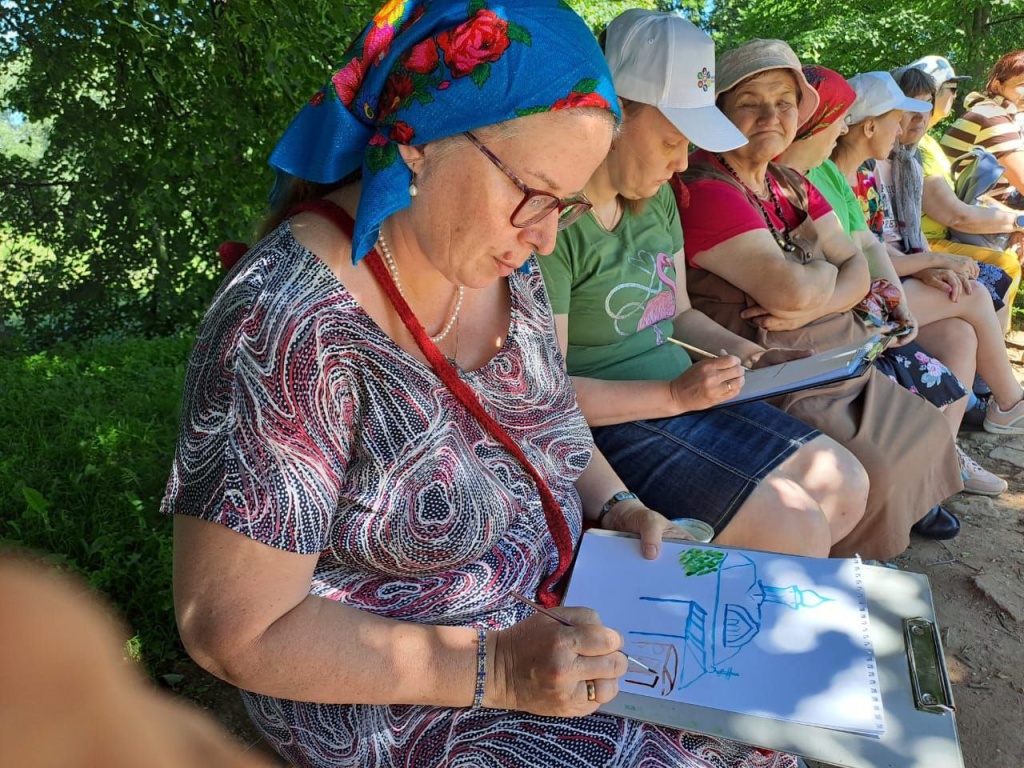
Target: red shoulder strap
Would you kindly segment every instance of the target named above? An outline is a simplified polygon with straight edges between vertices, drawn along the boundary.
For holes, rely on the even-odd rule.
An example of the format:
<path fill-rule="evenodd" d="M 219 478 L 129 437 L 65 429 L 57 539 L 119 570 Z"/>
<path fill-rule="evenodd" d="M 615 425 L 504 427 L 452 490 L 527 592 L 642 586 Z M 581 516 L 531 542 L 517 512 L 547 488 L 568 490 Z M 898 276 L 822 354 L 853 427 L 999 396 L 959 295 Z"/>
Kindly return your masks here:
<path fill-rule="evenodd" d="M 520 463 L 537 485 L 546 521 L 558 553 L 558 566 L 539 585 L 537 600 L 546 607 L 553 607 L 559 604 L 560 582 L 572 562 L 574 548 L 571 533 L 563 512 L 545 480 L 521 449 L 494 418 L 484 408 L 472 388 L 458 376 L 454 368 L 444 357 L 416 317 L 401 294 L 376 250 L 370 250 L 365 260 L 373 275 L 437 375 L 453 394 L 473 415 L 495 440 L 501 443 Z"/>
<path fill-rule="evenodd" d="M 354 222 L 350 215 L 342 208 L 331 201 L 321 198 L 304 201 L 293 206 L 288 212 L 286 218 L 290 218 L 302 212 L 310 212 L 321 216 L 327 219 L 341 230 L 351 241 L 354 230 Z M 250 247 L 245 243 L 234 241 L 226 241 L 219 246 L 218 252 L 222 266 L 226 272 L 231 269 L 238 260 L 242 258 Z"/>
<path fill-rule="evenodd" d="M 328 220 L 339 229 L 351 240 L 354 232 L 354 221 L 347 211 L 332 201 L 322 198 L 316 198 L 301 202 L 290 208 L 287 214 L 288 219 L 300 213 L 307 212 L 316 214 Z"/>
<path fill-rule="evenodd" d="M 563 513 L 545 480 L 500 424 L 486 411 L 473 390 L 457 374 L 428 335 L 397 288 L 391 276 L 374 248 L 365 255 L 367 265 L 439 378 L 495 439 L 499 441 L 523 466 L 537 484 L 547 524 L 555 542 L 559 558 L 557 568 L 543 580 L 539 587 L 537 599 L 545 607 L 555 607 L 559 602 L 559 582 L 571 565 L 574 549 L 571 534 Z M 303 212 L 310 212 L 321 216 L 335 225 L 351 240 L 354 232 L 354 220 L 344 209 L 329 200 L 320 198 L 303 201 L 288 210 L 288 218 Z"/>

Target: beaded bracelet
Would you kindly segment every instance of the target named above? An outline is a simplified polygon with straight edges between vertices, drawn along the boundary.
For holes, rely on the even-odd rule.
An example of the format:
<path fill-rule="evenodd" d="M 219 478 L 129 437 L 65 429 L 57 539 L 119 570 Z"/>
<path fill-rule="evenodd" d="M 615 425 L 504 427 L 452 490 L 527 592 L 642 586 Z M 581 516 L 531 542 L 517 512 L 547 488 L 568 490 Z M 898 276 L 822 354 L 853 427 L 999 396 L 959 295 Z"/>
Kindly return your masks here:
<path fill-rule="evenodd" d="M 486 629 L 478 628 L 477 667 L 476 682 L 472 708 L 477 709 L 482 708 L 486 675 L 487 637 Z"/>

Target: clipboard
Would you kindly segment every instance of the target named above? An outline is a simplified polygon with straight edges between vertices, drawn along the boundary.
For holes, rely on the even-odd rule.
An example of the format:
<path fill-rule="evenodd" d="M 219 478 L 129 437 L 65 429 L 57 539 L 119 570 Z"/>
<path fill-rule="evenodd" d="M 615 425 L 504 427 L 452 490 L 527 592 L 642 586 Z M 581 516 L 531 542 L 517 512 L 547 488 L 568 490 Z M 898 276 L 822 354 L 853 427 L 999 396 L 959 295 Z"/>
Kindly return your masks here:
<path fill-rule="evenodd" d="M 715 736 L 754 746 L 792 753 L 827 766 L 842 768 L 965 768 L 955 721 L 955 707 L 928 580 L 924 575 L 875 566 L 861 566 L 870 619 L 868 630 L 873 644 L 886 723 L 885 733 L 878 738 L 753 715 L 737 714 L 693 704 L 660 700 L 623 692 L 599 709 L 616 715 Z M 586 535 L 635 536 L 628 534 L 593 530 Z M 733 548 L 703 545 L 726 553 Z"/>
<path fill-rule="evenodd" d="M 876 359 L 895 338 L 890 335 L 876 334 L 867 339 L 815 354 L 805 358 L 747 371 L 743 387 L 736 396 L 712 407 L 717 408 L 784 395 L 793 392 L 849 380 L 864 375 Z"/>

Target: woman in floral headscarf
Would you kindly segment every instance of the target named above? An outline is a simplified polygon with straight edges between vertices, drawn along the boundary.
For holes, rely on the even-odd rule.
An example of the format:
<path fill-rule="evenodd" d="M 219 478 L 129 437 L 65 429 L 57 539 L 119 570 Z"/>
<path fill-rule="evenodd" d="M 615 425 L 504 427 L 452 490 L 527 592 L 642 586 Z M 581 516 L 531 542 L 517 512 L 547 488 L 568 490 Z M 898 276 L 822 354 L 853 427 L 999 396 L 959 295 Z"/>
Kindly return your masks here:
<path fill-rule="evenodd" d="M 656 557 L 662 535 L 680 531 L 630 495 L 597 452 L 562 366 L 536 257 L 553 249 L 556 231 L 590 207 L 580 191 L 608 150 L 619 109 L 604 59 L 584 23 L 558 0 L 524 0 L 502 5 L 474 2 L 389 2 L 364 29 L 329 84 L 296 117 L 270 159 L 280 174 L 270 232 L 233 267 L 203 322 L 189 368 L 180 438 L 163 508 L 175 516 L 175 601 L 182 638 L 198 663 L 241 688 L 250 714 L 271 744 L 291 763 L 306 768 L 396 766 L 793 765 L 790 758 L 596 713 L 614 695 L 626 667 L 621 637 L 584 608 L 558 609 L 574 626 L 563 626 L 513 598 L 513 589 L 552 607 L 585 519 L 606 528 L 639 533 L 645 556 Z"/>

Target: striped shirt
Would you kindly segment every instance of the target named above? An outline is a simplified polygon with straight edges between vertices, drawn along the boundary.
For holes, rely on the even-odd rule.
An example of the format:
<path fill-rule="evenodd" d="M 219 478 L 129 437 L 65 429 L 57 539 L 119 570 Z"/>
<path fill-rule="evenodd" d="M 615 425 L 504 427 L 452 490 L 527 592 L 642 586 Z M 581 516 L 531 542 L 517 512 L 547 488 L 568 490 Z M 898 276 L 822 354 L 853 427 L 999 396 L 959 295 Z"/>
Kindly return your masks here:
<path fill-rule="evenodd" d="M 966 113 L 956 120 L 940 141 L 942 149 L 951 162 L 976 147 L 982 148 L 999 158 L 1018 151 L 1024 151 L 1024 125 L 1020 122 L 1024 117 L 1013 104 L 1001 97 L 992 98 L 973 91 L 965 100 Z M 1013 189 L 1004 176 L 995 185 L 989 194 L 996 199 L 1002 201 L 1009 197 Z"/>

